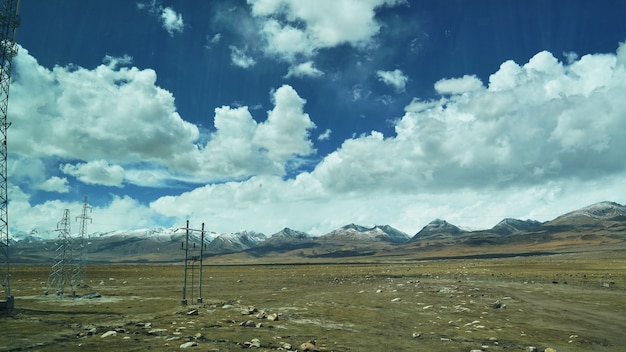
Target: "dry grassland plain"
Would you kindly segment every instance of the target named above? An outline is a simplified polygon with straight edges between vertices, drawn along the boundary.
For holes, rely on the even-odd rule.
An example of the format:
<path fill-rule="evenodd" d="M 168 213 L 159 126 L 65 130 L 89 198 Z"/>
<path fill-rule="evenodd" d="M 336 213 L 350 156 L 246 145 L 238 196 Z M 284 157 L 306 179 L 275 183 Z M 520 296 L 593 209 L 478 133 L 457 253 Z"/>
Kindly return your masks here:
<path fill-rule="evenodd" d="M 202 303 L 198 303 L 198 270 L 188 271 L 186 305 L 182 305 L 183 264 L 87 265 L 88 286 L 78 290 L 78 294 L 97 292 L 101 297 L 81 298 L 43 294 L 50 271 L 50 266 L 18 265 L 13 266 L 12 284 L 16 310 L 0 317 L 0 351 L 174 351 L 187 342 L 197 351 L 238 351 L 249 347 L 261 351 L 285 350 L 354 351 L 524 351 L 531 345 L 541 351 L 549 347 L 561 351 L 626 351 L 626 257 L 622 251 L 487 259 L 405 261 L 400 263 L 331 263 L 272 265 L 204 265 L 203 270 Z"/>

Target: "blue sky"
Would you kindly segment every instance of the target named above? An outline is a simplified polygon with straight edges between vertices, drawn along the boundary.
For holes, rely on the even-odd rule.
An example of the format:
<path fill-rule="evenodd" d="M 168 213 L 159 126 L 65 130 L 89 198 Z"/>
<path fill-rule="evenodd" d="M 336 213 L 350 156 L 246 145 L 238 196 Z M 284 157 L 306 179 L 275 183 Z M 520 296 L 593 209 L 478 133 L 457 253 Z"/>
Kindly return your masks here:
<path fill-rule="evenodd" d="M 51 236 L 65 208 L 78 216 L 85 195 L 94 209 L 88 232 L 184 225 L 185 219 L 216 232 L 251 230 L 272 234 L 286 226 L 318 235 L 352 222 L 364 225 L 389 224 L 412 235 L 436 217 L 467 227 L 489 228 L 505 217 L 546 221 L 566 212 L 604 199 L 625 203 L 626 149 L 626 44 L 626 3 L 622 1 L 411 1 L 393 0 L 105 1 L 23 1 L 9 105 L 9 215 L 11 232 L 37 232 Z"/>

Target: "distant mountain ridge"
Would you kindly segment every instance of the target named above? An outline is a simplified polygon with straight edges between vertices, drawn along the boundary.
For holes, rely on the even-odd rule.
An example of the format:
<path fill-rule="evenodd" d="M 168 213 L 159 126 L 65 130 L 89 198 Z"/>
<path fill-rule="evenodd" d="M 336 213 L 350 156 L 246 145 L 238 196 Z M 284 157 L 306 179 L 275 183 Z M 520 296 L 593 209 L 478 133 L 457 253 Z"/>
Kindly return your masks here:
<path fill-rule="evenodd" d="M 319 240 L 328 241 L 380 241 L 392 243 L 403 243 L 409 241 L 409 236 L 403 232 L 396 229 L 388 225 L 384 225 L 382 226 L 376 225 L 370 228 L 354 224 L 349 224 L 319 237 Z"/>
<path fill-rule="evenodd" d="M 439 250 L 461 246 L 469 247 L 476 251 L 480 251 L 481 246 L 521 246 L 525 248 L 550 247 L 549 242 L 562 241 L 564 246 L 583 245 L 591 240 L 607 243 L 614 241 L 626 241 L 626 207 L 614 202 L 601 202 L 572 211 L 546 222 L 505 218 L 490 229 L 473 231 L 464 229 L 441 219 L 435 219 L 425 226 L 412 237 L 388 225 L 363 226 L 352 223 L 317 237 L 304 232 L 286 228 L 270 236 L 250 231 L 226 234 L 219 234 L 207 231 L 204 236 L 204 254 L 213 257 L 230 254 L 242 253 L 257 258 L 271 257 L 334 258 L 375 255 L 400 251 L 418 254 L 426 250 Z M 89 234 L 86 238 L 85 251 L 91 262 L 142 262 L 177 261 L 182 260 L 186 233 L 184 229 L 155 227 L 151 229 L 125 230 Z M 17 233 L 9 238 L 13 260 L 28 262 L 51 262 L 58 246 L 55 239 L 44 239 L 37 234 Z M 202 247 L 200 233 L 191 230 L 188 239 L 192 250 L 198 251 Z"/>
<path fill-rule="evenodd" d="M 255 247 L 267 239 L 267 236 L 261 233 L 243 231 L 239 233 L 225 234 L 221 234 L 211 241 L 206 248 L 208 252 L 219 253 L 231 253 L 246 250 Z"/>
<path fill-rule="evenodd" d="M 548 222 L 551 225 L 566 223 L 582 225 L 587 223 L 613 219 L 613 218 L 622 219 L 626 219 L 626 206 L 614 202 L 604 201 L 587 206 L 580 209 L 569 212 L 558 217 Z"/>
<path fill-rule="evenodd" d="M 425 226 L 416 234 L 411 238 L 412 242 L 428 237 L 441 236 L 451 236 L 460 234 L 466 232 L 457 226 L 451 224 L 444 220 L 440 219 L 435 219 Z"/>
<path fill-rule="evenodd" d="M 522 220 L 509 218 L 505 218 L 493 227 L 490 231 L 503 235 L 508 235 L 516 232 L 525 231 L 530 231 L 538 229 L 542 224 L 541 222 L 534 220 Z"/>

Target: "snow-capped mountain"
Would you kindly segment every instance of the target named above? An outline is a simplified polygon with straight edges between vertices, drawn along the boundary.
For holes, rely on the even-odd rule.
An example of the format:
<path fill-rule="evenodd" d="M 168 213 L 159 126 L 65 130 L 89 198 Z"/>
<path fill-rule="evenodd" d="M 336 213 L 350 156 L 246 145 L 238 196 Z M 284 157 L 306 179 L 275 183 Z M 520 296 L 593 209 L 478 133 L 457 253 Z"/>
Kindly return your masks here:
<path fill-rule="evenodd" d="M 349 224 L 324 235 L 318 238 L 319 240 L 328 241 L 374 241 L 394 243 L 404 243 L 409 240 L 409 236 L 405 233 L 394 228 L 388 225 L 369 227 L 353 224 Z"/>
<path fill-rule="evenodd" d="M 162 241 L 167 241 L 180 238 L 184 238 L 186 234 L 186 230 L 183 228 L 173 228 L 153 227 L 155 228 L 128 230 L 116 230 L 108 232 L 96 232 L 88 235 L 87 238 L 90 239 L 114 237 L 121 238 L 138 237 L 146 239 L 149 238 Z M 198 230 L 191 230 L 189 233 L 189 241 L 200 243 L 202 235 Z M 205 231 L 204 238 L 205 243 L 210 242 L 220 234 L 214 233 L 216 232 Z"/>
<path fill-rule="evenodd" d="M 230 253 L 242 251 L 256 246 L 266 240 L 267 238 L 264 234 L 253 232 L 243 231 L 243 232 L 227 234 L 221 234 L 208 244 L 207 251 L 215 253 Z"/>
<path fill-rule="evenodd" d="M 444 220 L 440 219 L 435 219 L 425 226 L 416 234 L 411 238 L 411 242 L 416 241 L 425 237 L 440 236 L 452 236 L 467 232 L 455 225 L 451 224 Z"/>
<path fill-rule="evenodd" d="M 286 243 L 300 241 L 309 241 L 315 238 L 307 233 L 291 229 L 286 227 L 282 230 L 274 234 L 261 243 L 260 245 L 265 246 L 277 246 L 282 245 Z"/>
<path fill-rule="evenodd" d="M 626 206 L 613 202 L 605 201 L 603 202 L 599 202 L 571 212 L 569 212 L 556 218 L 555 220 L 580 216 L 590 217 L 595 218 L 607 220 L 615 217 L 622 216 L 626 216 Z"/>
<path fill-rule="evenodd" d="M 598 243 L 612 243 L 626 240 L 626 207 L 615 202 L 600 202 L 565 214 L 545 223 L 532 220 L 504 219 L 491 229 L 478 231 L 467 230 L 440 219 L 433 220 L 410 239 L 405 233 L 388 225 L 368 227 L 354 224 L 344 226 L 319 237 L 314 237 L 304 232 L 285 228 L 268 238 L 264 234 L 248 231 L 221 235 L 207 230 L 204 235 L 204 246 L 201 246 L 201 232 L 191 229 L 188 234 L 189 247 L 185 247 L 188 232 L 183 228 L 167 228 L 157 227 L 149 229 L 123 230 L 88 234 L 85 239 L 84 251 L 89 262 L 175 262 L 184 260 L 186 248 L 191 251 L 193 256 L 200 254 L 200 248 L 204 249 L 205 256 L 215 256 L 219 261 L 219 255 L 244 251 L 252 258 L 270 257 L 278 259 L 281 255 L 304 258 L 344 258 L 350 256 L 367 256 L 381 250 L 388 254 L 405 247 L 421 249 L 461 246 L 470 246 L 478 252 L 488 247 L 505 246 L 516 243 L 520 246 L 556 245 L 550 241 L 561 241 L 559 246 L 584 245 L 593 239 Z M 23 262 L 49 263 L 53 261 L 58 246 L 56 233 L 52 232 L 43 235 L 16 231 L 9 235 L 12 261 Z M 78 236 L 72 233 L 74 239 Z"/>
<path fill-rule="evenodd" d="M 542 224 L 541 222 L 534 220 L 522 220 L 510 218 L 505 218 L 488 231 L 494 233 L 502 235 L 508 235 L 516 232 L 523 231 L 532 231 L 538 229 Z"/>
<path fill-rule="evenodd" d="M 9 238 L 8 236 L 9 244 L 14 244 L 19 242 L 26 243 L 30 243 L 43 241 L 44 239 L 43 237 L 36 233 L 28 233 L 20 231 L 19 232 L 13 233 L 9 233 Z"/>

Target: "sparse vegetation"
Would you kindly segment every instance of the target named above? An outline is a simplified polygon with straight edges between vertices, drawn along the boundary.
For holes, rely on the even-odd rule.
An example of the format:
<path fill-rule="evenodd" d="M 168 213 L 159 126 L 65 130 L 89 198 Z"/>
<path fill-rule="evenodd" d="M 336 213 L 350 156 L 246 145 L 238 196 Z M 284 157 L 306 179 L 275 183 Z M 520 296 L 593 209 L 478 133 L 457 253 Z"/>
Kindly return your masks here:
<path fill-rule="evenodd" d="M 0 351 L 25 350 L 68 351 L 77 350 L 170 351 L 187 342 L 198 343 L 192 350 L 231 351 L 258 345 L 260 351 L 297 349 L 311 339 L 320 351 L 381 351 L 385 350 L 458 351 L 521 351 L 530 346 L 554 348 L 558 351 L 624 351 L 626 324 L 626 308 L 623 304 L 626 292 L 626 257 L 623 250 L 552 255 L 485 259 L 435 260 L 343 264 L 339 262 L 283 265 L 209 265 L 204 267 L 203 303 L 196 304 L 197 286 L 194 294 L 188 282 L 188 306 L 181 306 L 182 265 L 89 265 L 87 278 L 91 286 L 78 293 L 98 292 L 101 298 L 74 298 L 41 295 L 50 269 L 47 265 L 17 265 L 13 274 L 13 288 L 17 309 L 9 316 L 0 318 Z M 274 321 L 266 318 L 271 314 L 276 314 Z"/>

